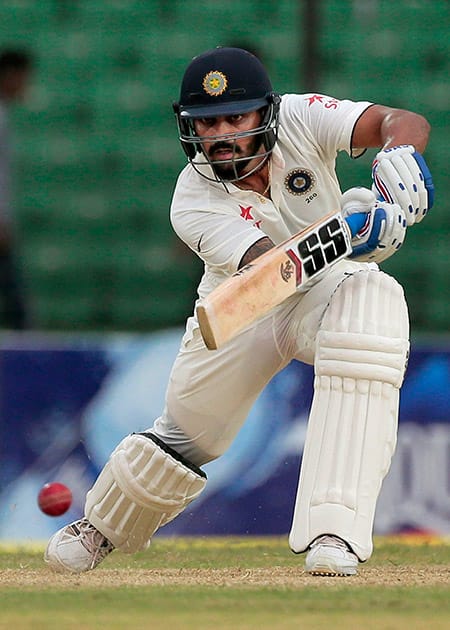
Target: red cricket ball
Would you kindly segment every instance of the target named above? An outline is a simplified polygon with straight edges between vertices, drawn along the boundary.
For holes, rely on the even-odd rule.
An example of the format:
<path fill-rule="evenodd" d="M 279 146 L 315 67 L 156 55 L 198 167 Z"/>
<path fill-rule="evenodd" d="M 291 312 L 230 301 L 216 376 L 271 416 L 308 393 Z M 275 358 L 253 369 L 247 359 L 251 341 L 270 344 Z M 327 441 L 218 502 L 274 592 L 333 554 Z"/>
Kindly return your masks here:
<path fill-rule="evenodd" d="M 62 483 L 56 482 L 52 482 L 44 485 L 40 491 L 38 497 L 38 504 L 41 511 L 50 516 L 59 516 L 65 513 L 71 505 L 72 501 L 72 493 L 70 489 Z"/>

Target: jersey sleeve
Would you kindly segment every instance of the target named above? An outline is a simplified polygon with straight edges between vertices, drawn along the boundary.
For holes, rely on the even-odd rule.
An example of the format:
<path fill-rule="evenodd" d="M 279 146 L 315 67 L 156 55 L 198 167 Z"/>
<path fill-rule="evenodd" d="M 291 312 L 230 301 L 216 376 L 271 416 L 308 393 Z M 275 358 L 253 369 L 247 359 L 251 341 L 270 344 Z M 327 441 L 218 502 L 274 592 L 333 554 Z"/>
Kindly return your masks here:
<path fill-rule="evenodd" d="M 294 132 L 302 133 L 304 137 L 321 148 L 325 154 L 332 155 L 340 151 L 345 151 L 352 157 L 358 157 L 364 153 L 365 148 L 352 148 L 352 140 L 355 125 L 360 117 L 373 103 L 365 101 L 340 100 L 333 97 L 321 94 L 305 94 L 303 95 L 287 95 L 283 96 L 284 104 L 285 126 L 293 128 Z"/>
<path fill-rule="evenodd" d="M 179 238 L 199 256 L 210 269 L 214 269 L 222 275 L 230 275 L 236 271 L 243 256 L 251 246 L 266 235 L 257 227 L 250 225 L 237 215 L 229 211 L 226 202 L 222 204 L 216 199 L 208 200 L 207 186 L 205 184 L 201 194 L 189 194 L 189 187 L 177 186 L 173 197 L 171 209 L 171 223 Z"/>

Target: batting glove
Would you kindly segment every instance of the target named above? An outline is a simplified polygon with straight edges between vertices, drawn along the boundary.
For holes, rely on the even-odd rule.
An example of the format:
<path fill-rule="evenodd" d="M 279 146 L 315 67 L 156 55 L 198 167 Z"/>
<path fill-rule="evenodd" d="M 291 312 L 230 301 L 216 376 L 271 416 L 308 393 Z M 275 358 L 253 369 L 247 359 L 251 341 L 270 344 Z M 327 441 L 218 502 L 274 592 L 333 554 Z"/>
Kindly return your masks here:
<path fill-rule="evenodd" d="M 342 195 L 341 204 L 342 214 L 349 226 L 352 234 L 352 241 L 353 251 L 349 258 L 362 262 L 374 262 L 379 263 L 387 259 L 399 250 L 405 239 L 407 223 L 405 213 L 398 204 L 392 204 L 387 202 L 377 201 L 374 193 L 366 188 L 351 188 Z"/>
<path fill-rule="evenodd" d="M 405 212 L 408 226 L 421 221 L 432 206 L 434 201 L 434 187 L 431 174 L 423 157 L 412 145 L 402 145 L 380 151 L 376 156 L 372 166 L 373 188 L 379 198 L 390 203 L 397 203 Z"/>

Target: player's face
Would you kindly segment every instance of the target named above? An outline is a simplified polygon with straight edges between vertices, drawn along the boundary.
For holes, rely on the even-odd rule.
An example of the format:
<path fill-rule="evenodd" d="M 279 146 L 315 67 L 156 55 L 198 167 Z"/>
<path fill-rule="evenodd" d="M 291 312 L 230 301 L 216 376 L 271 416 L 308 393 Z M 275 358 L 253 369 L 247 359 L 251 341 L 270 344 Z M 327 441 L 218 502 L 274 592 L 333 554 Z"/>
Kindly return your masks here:
<path fill-rule="evenodd" d="M 203 151 L 208 158 L 220 179 L 227 180 L 235 179 L 236 174 L 240 176 L 252 168 L 254 161 L 263 158 L 255 157 L 262 149 L 261 135 L 250 135 L 236 138 L 235 134 L 240 134 L 258 128 L 261 123 L 261 113 L 257 110 L 249 113 L 198 119 L 194 122 L 196 133 L 201 139 Z"/>

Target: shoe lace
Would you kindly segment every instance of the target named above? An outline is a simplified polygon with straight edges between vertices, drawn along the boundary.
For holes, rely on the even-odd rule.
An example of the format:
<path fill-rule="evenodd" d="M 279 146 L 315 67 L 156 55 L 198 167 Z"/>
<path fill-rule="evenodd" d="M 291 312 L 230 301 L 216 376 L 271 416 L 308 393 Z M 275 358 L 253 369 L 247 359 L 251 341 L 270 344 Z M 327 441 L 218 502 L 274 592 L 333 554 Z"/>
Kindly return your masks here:
<path fill-rule="evenodd" d="M 114 550 L 113 544 L 98 530 L 86 519 L 82 519 L 72 525 L 72 529 L 75 535 L 79 536 L 80 541 L 85 548 L 92 556 L 91 569 L 101 562 L 106 556 Z"/>

